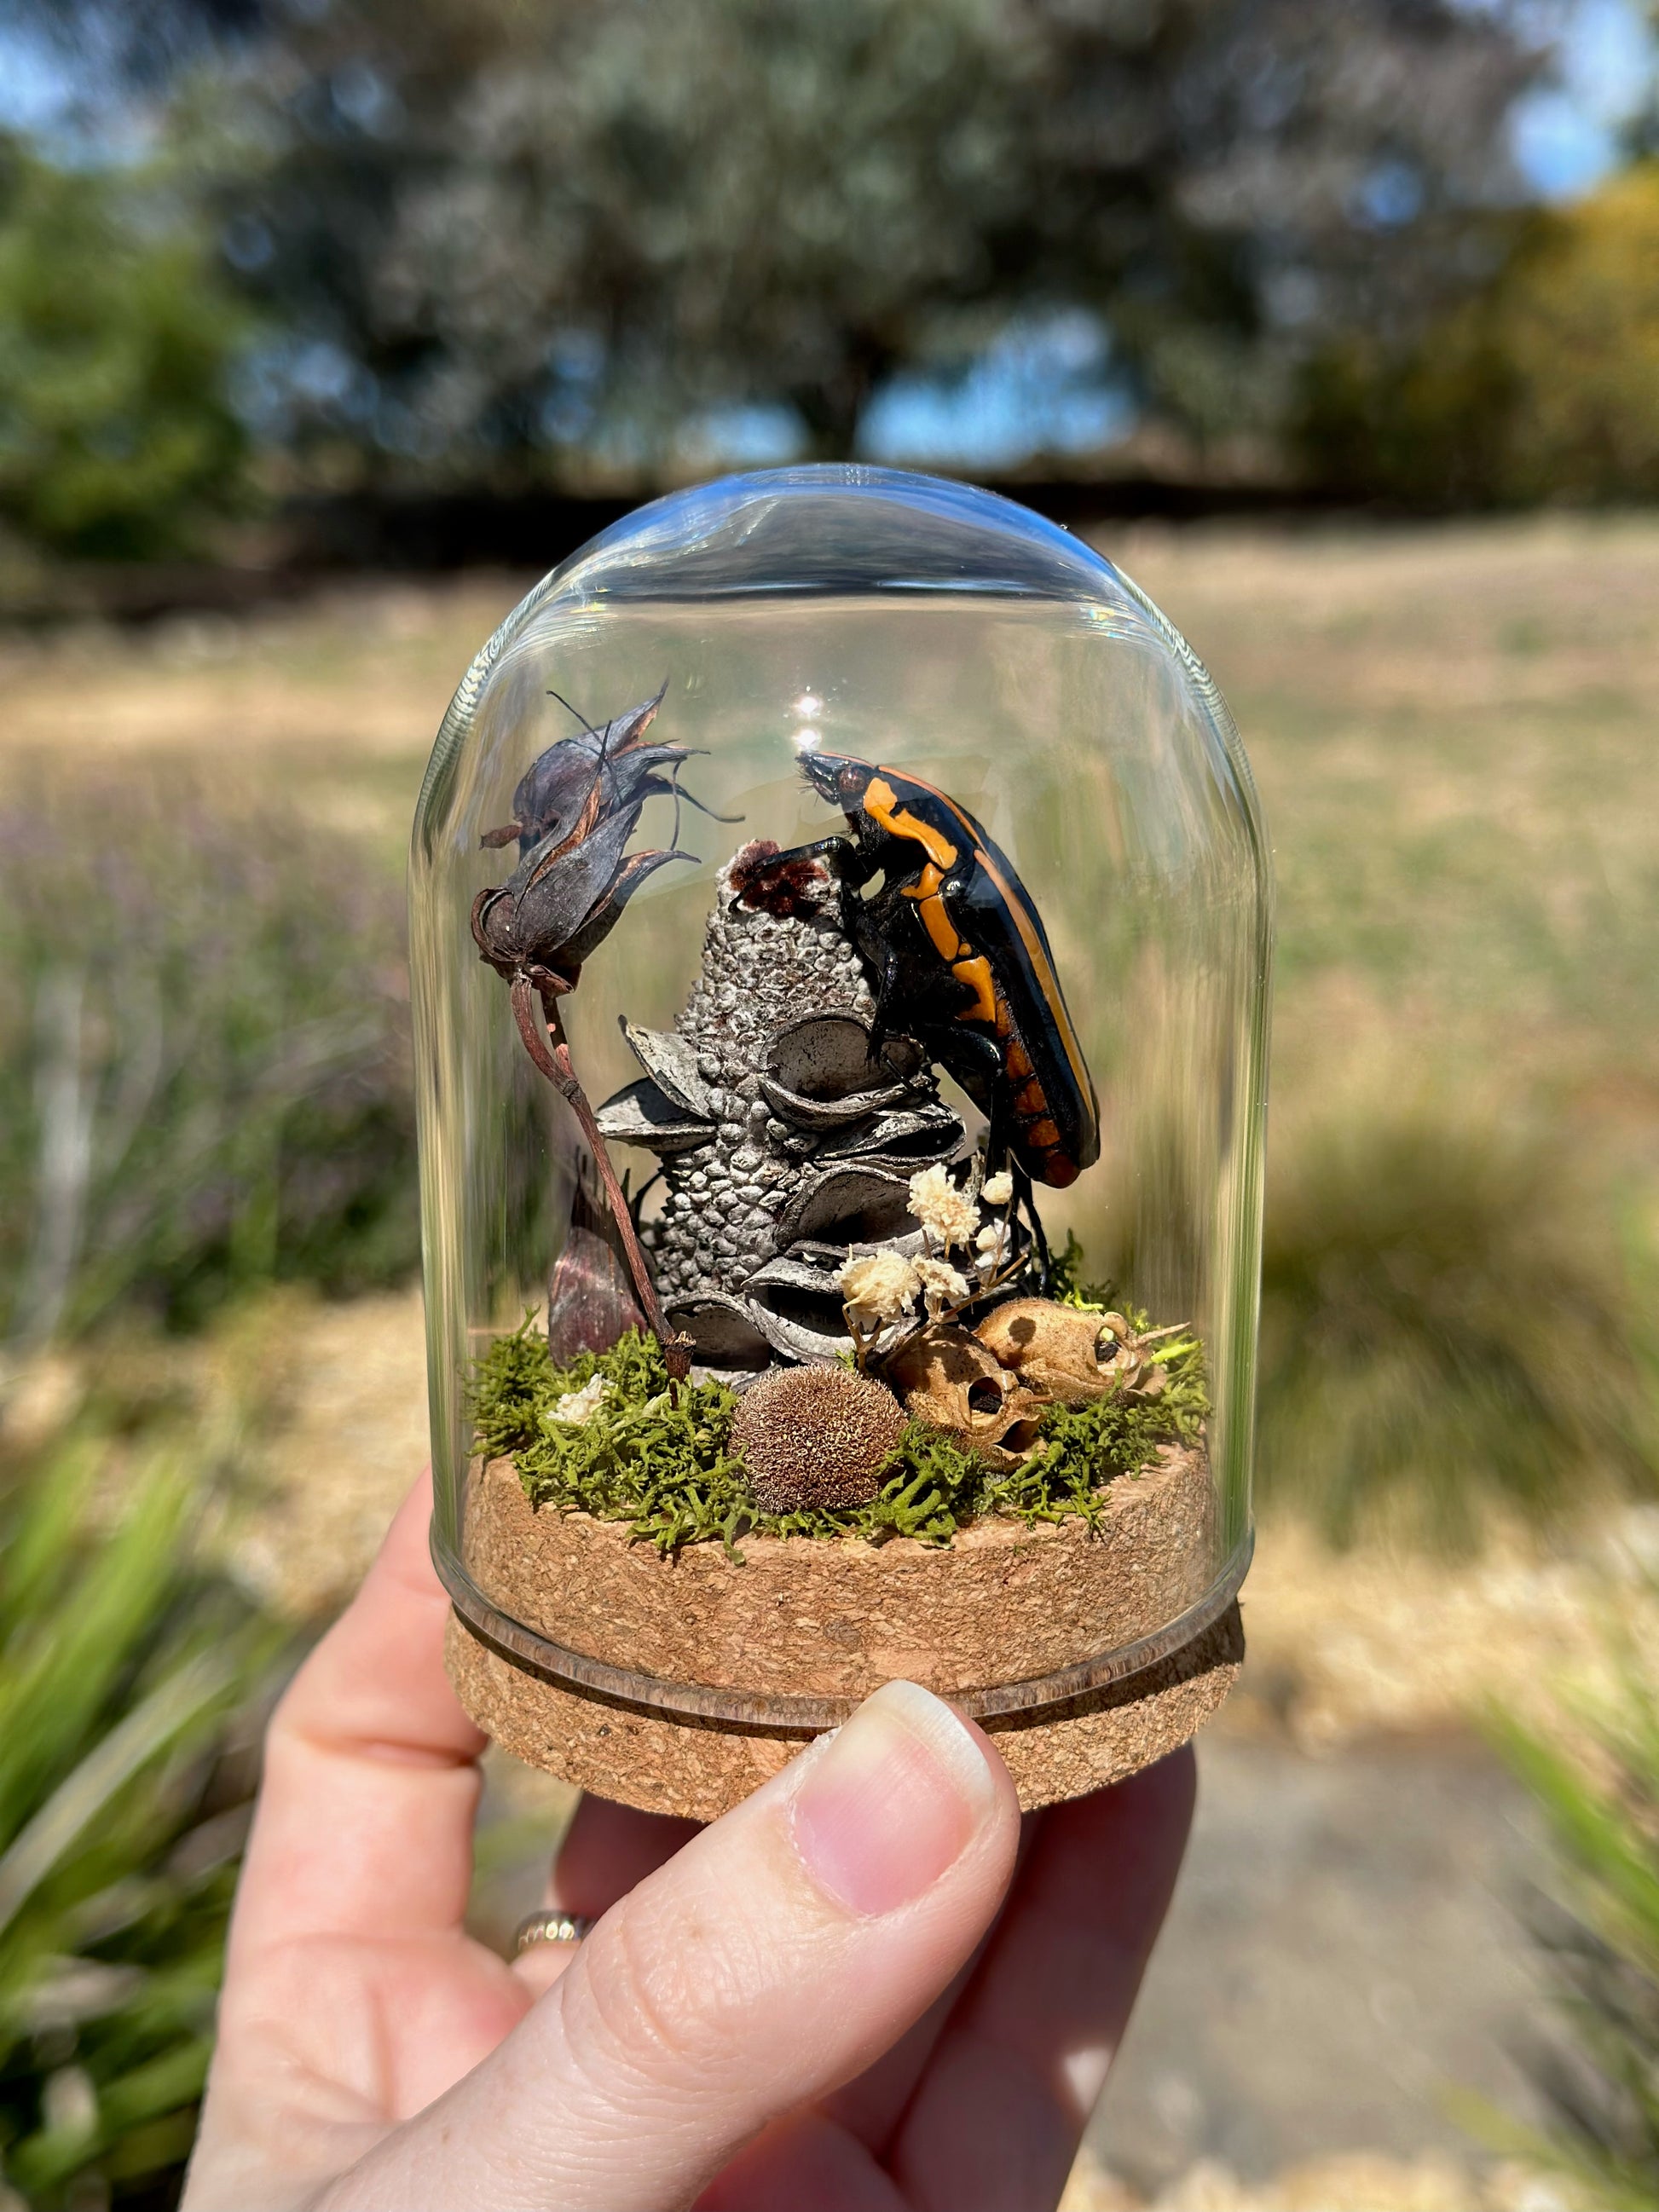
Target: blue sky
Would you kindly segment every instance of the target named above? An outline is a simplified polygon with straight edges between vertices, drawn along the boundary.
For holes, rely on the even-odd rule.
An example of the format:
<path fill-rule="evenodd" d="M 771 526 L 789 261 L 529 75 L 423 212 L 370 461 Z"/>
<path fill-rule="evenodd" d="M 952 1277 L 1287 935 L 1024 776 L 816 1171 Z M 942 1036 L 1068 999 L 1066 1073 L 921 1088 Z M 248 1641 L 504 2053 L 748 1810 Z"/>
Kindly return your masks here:
<path fill-rule="evenodd" d="M 1653 36 L 1642 14 L 1626 0 L 1575 0 L 1558 52 L 1559 86 L 1538 89 L 1519 102 L 1512 123 L 1516 160 L 1530 184 L 1546 198 L 1571 198 L 1592 187 L 1618 162 L 1620 131 L 1640 111 L 1654 84 L 1656 56 Z"/>

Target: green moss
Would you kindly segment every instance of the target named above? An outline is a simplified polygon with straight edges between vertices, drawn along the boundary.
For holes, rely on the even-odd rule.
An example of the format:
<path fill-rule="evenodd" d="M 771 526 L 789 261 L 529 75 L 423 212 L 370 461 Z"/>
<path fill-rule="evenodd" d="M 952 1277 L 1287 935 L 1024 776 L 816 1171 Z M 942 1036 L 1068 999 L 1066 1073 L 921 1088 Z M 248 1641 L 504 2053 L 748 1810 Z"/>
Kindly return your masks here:
<path fill-rule="evenodd" d="M 736 1557 L 742 1535 L 859 1536 L 878 1542 L 896 1534 L 943 1546 L 969 1521 L 989 1512 L 1034 1523 L 1078 1516 L 1097 1526 L 1105 1512 L 1104 1485 L 1145 1470 L 1163 1443 L 1195 1440 L 1208 1409 L 1200 1344 L 1188 1335 L 1172 1338 L 1158 1354 L 1170 1380 L 1156 1400 L 1103 1398 L 1083 1408 L 1051 1407 L 1042 1419 L 1042 1448 L 1012 1473 L 999 1472 L 937 1431 L 913 1421 L 902 1435 L 889 1479 L 876 1498 L 860 1507 L 769 1516 L 757 1510 L 730 1436 L 738 1396 L 717 1381 L 681 1388 L 677 1406 L 669 1401 L 666 1372 L 654 1340 L 630 1332 L 613 1350 L 555 1368 L 532 1313 L 515 1334 L 498 1339 L 476 1369 L 470 1400 L 477 1449 L 486 1456 L 513 1455 L 531 1504 L 629 1522 L 635 1537 L 669 1554 L 688 1543 L 719 1540 Z M 581 1423 L 557 1419 L 556 1402 L 599 1376 L 610 1386 L 595 1413 Z"/>

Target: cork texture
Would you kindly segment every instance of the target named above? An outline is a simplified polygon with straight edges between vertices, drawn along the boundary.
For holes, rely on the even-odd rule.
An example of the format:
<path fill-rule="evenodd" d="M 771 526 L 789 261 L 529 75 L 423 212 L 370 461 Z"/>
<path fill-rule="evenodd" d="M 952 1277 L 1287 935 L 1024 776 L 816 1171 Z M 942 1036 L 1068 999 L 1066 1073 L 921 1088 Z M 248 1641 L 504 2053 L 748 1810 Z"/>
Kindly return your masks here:
<path fill-rule="evenodd" d="M 910 1679 L 945 1696 L 1042 1676 L 1160 1631 L 1201 1598 L 1217 1571 L 1212 1474 L 1202 1450 L 1168 1445 L 1144 1474 L 1112 1483 L 1104 1528 L 1093 1535 L 1079 1520 L 1034 1527 L 989 1517 L 961 1531 L 946 1549 L 897 1539 L 876 1547 L 859 1540 L 745 1537 L 740 1563 L 714 1542 L 686 1547 L 672 1560 L 630 1538 L 628 1524 L 530 1506 L 510 1458 L 473 1466 L 464 1518 L 463 1559 L 472 1581 L 505 1614 L 563 1647 L 629 1672 L 747 1693 L 862 1698 L 890 1679 Z"/>
<path fill-rule="evenodd" d="M 666 1719 L 570 1691 L 525 1672 L 483 1644 L 452 1613 L 447 1634 L 446 1662 L 460 1699 L 478 1724 L 511 1754 L 596 1794 L 644 1809 L 705 1820 L 719 1818 L 803 1749 L 802 1739 Z M 1033 1720 L 1018 1717 L 990 1722 L 987 1729 L 1008 1766 L 1024 1810 L 1083 1795 L 1130 1775 L 1177 1749 L 1220 1707 L 1238 1674 L 1245 1647 L 1236 1602 L 1214 1625 L 1174 1655 L 1125 1682 L 1087 1693 Z"/>

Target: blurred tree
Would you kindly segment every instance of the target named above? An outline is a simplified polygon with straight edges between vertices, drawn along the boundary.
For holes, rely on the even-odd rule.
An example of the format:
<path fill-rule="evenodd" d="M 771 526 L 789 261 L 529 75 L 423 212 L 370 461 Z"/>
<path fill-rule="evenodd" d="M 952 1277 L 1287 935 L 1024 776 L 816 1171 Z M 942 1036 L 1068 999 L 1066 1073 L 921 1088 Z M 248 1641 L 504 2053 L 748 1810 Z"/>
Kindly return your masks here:
<path fill-rule="evenodd" d="M 1405 346 L 1355 335 L 1312 364 L 1297 428 L 1310 470 L 1321 481 L 1419 504 L 1512 503 L 1550 496 L 1590 501 L 1659 497 L 1659 161 L 1640 164 L 1574 206 L 1530 214 L 1496 282 Z"/>
<path fill-rule="evenodd" d="M 11 143 L 0 142 L 0 511 L 28 537 L 59 550 L 107 557 L 187 550 L 208 517 L 236 504 L 246 436 L 227 398 L 228 366 L 246 329 L 246 311 L 224 291 L 202 240 L 130 173 L 58 169 Z"/>
<path fill-rule="evenodd" d="M 344 447 L 375 473 L 477 477 L 539 453 L 556 468 L 587 455 L 648 468 L 699 413 L 751 405 L 786 410 L 814 453 L 850 453 L 869 398 L 899 367 L 962 365 L 1021 313 L 1082 306 L 1106 319 L 1126 382 L 1200 440 L 1276 422 L 1296 365 L 1333 334 L 1360 325 L 1406 331 L 1485 272 L 1492 244 L 1484 210 L 1511 188 L 1504 118 L 1537 63 L 1496 12 L 1433 0 L 686 0 L 669 9 L 639 0 L 349 0 L 278 9 L 272 0 L 260 52 L 221 71 L 230 117 L 260 161 L 222 188 L 226 253 L 285 329 L 248 387 L 249 405 L 269 435 Z"/>
<path fill-rule="evenodd" d="M 1601 499 L 1650 499 L 1659 495 L 1659 161 L 1651 161 L 1615 179 L 1583 203 L 1542 219 L 1497 289 L 1491 313 L 1492 343 L 1508 371 L 1510 400 L 1504 489 L 1515 495 Z"/>

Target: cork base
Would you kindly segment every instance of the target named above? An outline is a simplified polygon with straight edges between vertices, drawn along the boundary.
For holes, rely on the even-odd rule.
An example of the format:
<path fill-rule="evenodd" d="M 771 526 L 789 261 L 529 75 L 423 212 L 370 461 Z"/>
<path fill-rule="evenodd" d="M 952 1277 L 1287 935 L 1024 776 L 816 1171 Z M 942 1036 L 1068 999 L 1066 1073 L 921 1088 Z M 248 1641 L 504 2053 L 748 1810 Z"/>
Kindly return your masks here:
<path fill-rule="evenodd" d="M 452 1614 L 445 1645 L 447 1671 L 463 1704 L 479 1726 L 514 1756 L 601 1796 L 653 1812 L 712 1820 L 739 1802 L 803 1748 L 803 1738 L 739 1723 L 684 1722 L 544 1680 L 500 1655 Z M 1211 1626 L 1176 1653 L 1131 1677 L 1030 1716 L 994 1716 L 983 1723 L 1009 1767 L 1026 1810 L 1093 1791 L 1153 1763 L 1186 1742 L 1223 1703 L 1239 1672 L 1245 1645 L 1236 1602 Z"/>
<path fill-rule="evenodd" d="M 879 1544 L 745 1535 L 740 1565 L 714 1542 L 687 1546 L 672 1560 L 635 1540 L 627 1523 L 531 1507 L 510 1457 L 474 1464 L 465 1499 L 462 1559 L 471 1585 L 509 1619 L 554 1644 L 615 1670 L 726 1692 L 727 1718 L 774 1722 L 767 1700 L 802 1696 L 854 1704 L 890 1679 L 910 1679 L 947 1698 L 1045 1677 L 1093 1654 L 1122 1650 L 1177 1621 L 1212 1589 L 1216 1570 L 1212 1474 L 1202 1449 L 1167 1444 L 1143 1474 L 1113 1483 L 1097 1534 L 1076 1519 L 1031 1527 L 991 1516 L 963 1529 L 943 1550 L 904 1539 Z"/>

